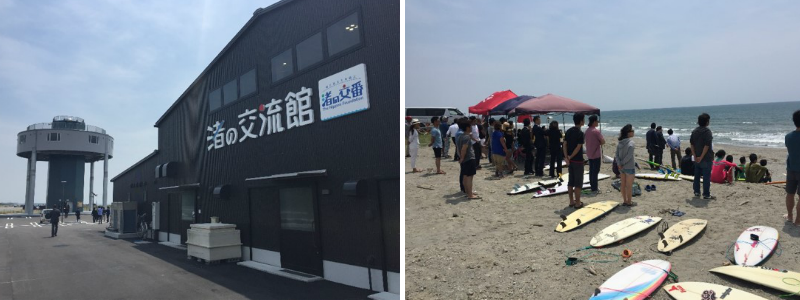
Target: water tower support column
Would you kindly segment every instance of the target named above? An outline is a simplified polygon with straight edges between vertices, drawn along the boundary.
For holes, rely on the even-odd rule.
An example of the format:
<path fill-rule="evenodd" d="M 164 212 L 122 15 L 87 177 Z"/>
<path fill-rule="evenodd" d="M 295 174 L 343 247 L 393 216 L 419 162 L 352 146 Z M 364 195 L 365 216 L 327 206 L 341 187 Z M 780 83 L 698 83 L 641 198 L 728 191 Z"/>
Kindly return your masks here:
<path fill-rule="evenodd" d="M 28 167 L 28 175 L 27 190 L 28 192 L 26 196 L 25 207 L 25 214 L 31 215 L 33 211 L 34 200 L 35 188 L 36 166 L 36 162 L 37 160 L 36 155 L 37 153 L 35 147 L 32 152 Z"/>
<path fill-rule="evenodd" d="M 107 195 L 108 173 L 108 139 L 106 139 L 105 147 L 104 160 L 104 169 L 103 190 L 103 206 L 106 207 L 107 203 Z"/>

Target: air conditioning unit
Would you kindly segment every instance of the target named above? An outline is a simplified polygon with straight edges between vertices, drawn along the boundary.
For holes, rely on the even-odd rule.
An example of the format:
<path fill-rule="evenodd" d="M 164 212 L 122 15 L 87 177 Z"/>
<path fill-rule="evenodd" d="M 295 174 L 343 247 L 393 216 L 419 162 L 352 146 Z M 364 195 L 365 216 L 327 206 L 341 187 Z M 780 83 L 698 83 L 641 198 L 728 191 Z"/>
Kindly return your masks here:
<path fill-rule="evenodd" d="M 155 230 L 160 230 L 160 203 L 158 202 L 152 202 L 152 209 L 151 220 L 152 229 Z"/>

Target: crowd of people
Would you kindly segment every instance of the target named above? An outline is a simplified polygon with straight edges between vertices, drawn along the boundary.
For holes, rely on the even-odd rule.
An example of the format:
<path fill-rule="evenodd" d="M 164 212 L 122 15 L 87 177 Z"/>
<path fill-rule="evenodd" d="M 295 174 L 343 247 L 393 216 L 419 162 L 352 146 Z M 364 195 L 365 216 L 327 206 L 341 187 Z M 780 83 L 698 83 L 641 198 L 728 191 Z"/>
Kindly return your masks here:
<path fill-rule="evenodd" d="M 577 113 L 572 116 L 574 125 L 563 134 L 557 121 L 553 121 L 546 127 L 541 125 L 540 115 L 523 121 L 522 129 L 515 129 L 514 123 L 504 118 L 484 120 L 474 116 L 455 119 L 449 125 L 447 118 L 432 117 L 431 122 L 431 140 L 428 146 L 433 149 L 437 174 L 446 174 L 441 168 L 441 159 L 453 157 L 460 165 L 459 179 L 461 191 L 470 199 L 481 199 L 474 188 L 473 178 L 481 168 L 481 160 L 484 146 L 488 151 L 486 156 L 495 167 L 494 176 L 500 179 L 518 170 L 513 158 L 524 157 L 524 175 L 544 177 L 545 157 L 550 155 L 549 177 L 554 178 L 561 176 L 562 164 L 567 167 L 568 176 L 567 181 L 570 207 L 582 208 L 581 192 L 584 181 L 585 159 L 589 165 L 589 180 L 591 193 L 596 195 L 599 191 L 597 184 L 602 155 L 600 147 L 606 143 L 599 130 L 597 116 L 588 116 L 588 127 L 585 132 L 581 130 L 587 120 L 583 114 Z M 671 128 L 667 132 L 668 136 L 664 137 L 661 126 L 651 122 L 650 130 L 645 135 L 648 163 L 651 169 L 693 176 L 693 191 L 695 196 L 709 201 L 717 198 L 710 193 L 711 183 L 732 184 L 737 181 L 756 183 L 772 182 L 772 177 L 767 167 L 767 159 L 761 159 L 754 153 L 739 158 L 739 164 L 734 163 L 734 157 L 721 150 L 714 152 L 712 144 L 713 134 L 709 128 L 711 115 L 704 113 L 698 116 L 696 128 L 692 132 L 689 140 L 690 146 L 681 151 L 681 139 Z M 632 189 L 636 171 L 634 132 L 632 124 L 627 124 L 621 128 L 613 161 L 614 172 L 620 177 L 620 190 L 623 200 L 623 206 L 637 206 L 632 200 Z M 793 113 L 793 121 L 797 128 L 786 136 L 785 144 L 788 151 L 786 189 L 787 220 L 800 226 L 800 204 L 794 213 L 794 198 L 800 184 L 800 110 Z M 419 147 L 420 121 L 415 119 L 407 119 L 408 156 L 411 160 L 412 172 L 421 172 L 416 165 Z M 669 147 L 672 168 L 663 163 L 663 153 Z M 454 147 L 453 156 L 449 155 L 451 142 Z"/>

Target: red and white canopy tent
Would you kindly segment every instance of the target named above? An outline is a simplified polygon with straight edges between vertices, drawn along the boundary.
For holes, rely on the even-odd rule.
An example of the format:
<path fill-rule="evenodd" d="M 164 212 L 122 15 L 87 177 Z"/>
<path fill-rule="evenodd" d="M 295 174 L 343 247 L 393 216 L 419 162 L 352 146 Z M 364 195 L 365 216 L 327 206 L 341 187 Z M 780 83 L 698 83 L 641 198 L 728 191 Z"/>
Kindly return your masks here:
<path fill-rule="evenodd" d="M 475 105 L 469 107 L 468 111 L 473 114 L 484 115 L 488 115 L 489 111 L 490 111 L 498 105 L 510 99 L 517 97 L 516 94 L 509 90 L 502 91 L 496 92 L 490 95 L 482 101 Z"/>
<path fill-rule="evenodd" d="M 600 115 L 600 109 L 596 107 L 565 97 L 551 94 L 547 94 L 536 98 L 534 101 L 527 101 L 521 104 L 511 111 L 513 114 L 529 114 L 536 115 L 552 113 L 558 113 L 562 114 L 562 123 L 564 123 L 564 119 L 563 115 L 566 113 L 573 113 L 593 114 Z"/>

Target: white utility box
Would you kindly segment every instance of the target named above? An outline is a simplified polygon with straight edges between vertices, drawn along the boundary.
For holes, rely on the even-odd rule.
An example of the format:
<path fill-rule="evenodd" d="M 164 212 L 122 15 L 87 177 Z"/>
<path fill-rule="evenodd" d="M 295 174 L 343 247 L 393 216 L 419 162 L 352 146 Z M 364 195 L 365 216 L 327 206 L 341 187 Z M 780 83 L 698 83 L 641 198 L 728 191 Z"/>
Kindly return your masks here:
<path fill-rule="evenodd" d="M 207 262 L 231 259 L 241 259 L 241 248 L 240 231 L 235 228 L 235 224 L 213 223 L 203 223 L 199 224 L 190 224 L 191 228 L 187 230 L 187 256 L 202 259 Z"/>

